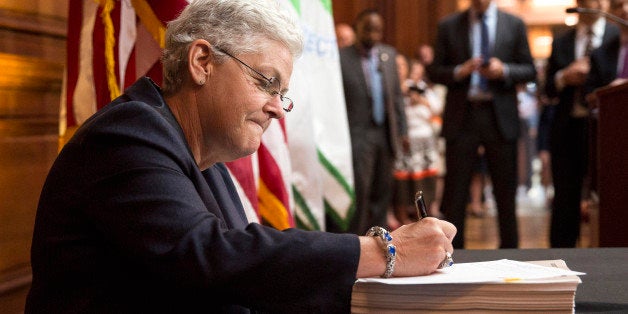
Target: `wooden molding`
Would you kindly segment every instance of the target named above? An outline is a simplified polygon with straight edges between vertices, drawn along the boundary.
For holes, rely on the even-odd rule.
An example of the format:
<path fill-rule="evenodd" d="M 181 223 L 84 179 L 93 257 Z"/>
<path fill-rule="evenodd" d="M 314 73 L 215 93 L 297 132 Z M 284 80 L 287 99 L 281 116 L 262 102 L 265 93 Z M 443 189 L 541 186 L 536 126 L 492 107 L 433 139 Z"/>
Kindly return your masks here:
<path fill-rule="evenodd" d="M 26 287 L 30 286 L 32 279 L 31 267 L 28 264 L 11 271 L 4 273 L 0 273 L 0 297 L 11 293 L 16 290 Z"/>
<path fill-rule="evenodd" d="M 4 9 L 0 9 L 0 28 L 11 29 L 9 30 L 38 34 L 62 38 L 66 38 L 67 34 L 67 21 L 64 19 L 37 14 L 20 12 Z"/>
<path fill-rule="evenodd" d="M 0 53 L 0 67 L 4 73 L 0 77 L 0 88 L 7 89 L 24 89 L 49 90 L 51 89 L 60 90 L 63 77 L 64 65 L 62 62 L 54 62 L 48 61 L 38 58 L 29 57 Z"/>

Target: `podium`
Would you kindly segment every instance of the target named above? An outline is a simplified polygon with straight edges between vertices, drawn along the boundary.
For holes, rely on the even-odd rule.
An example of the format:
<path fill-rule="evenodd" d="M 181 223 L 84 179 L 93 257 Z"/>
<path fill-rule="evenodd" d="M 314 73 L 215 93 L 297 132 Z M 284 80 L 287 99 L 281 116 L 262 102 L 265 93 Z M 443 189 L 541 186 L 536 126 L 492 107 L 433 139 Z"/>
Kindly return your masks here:
<path fill-rule="evenodd" d="M 628 247 L 628 117 L 628 82 L 619 85 L 603 87 L 595 91 L 598 101 L 598 109 L 597 134 L 592 134 L 597 139 L 597 163 L 590 166 L 597 166 L 597 188 L 599 196 L 598 223 L 598 247 Z"/>

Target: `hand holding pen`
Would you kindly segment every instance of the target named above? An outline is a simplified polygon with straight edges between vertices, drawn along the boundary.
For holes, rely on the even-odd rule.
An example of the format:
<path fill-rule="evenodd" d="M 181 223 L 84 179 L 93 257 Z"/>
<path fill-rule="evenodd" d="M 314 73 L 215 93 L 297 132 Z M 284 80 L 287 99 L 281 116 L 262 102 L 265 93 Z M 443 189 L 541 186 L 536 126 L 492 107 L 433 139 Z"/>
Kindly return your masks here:
<path fill-rule="evenodd" d="M 422 190 L 419 190 L 415 195 L 415 205 L 417 212 L 419 221 L 427 217 L 428 217 L 427 211 L 427 207 L 424 199 Z M 438 268 L 442 268 L 451 266 L 454 264 L 451 252 L 446 251 L 446 255 L 444 260 L 440 264 Z"/>

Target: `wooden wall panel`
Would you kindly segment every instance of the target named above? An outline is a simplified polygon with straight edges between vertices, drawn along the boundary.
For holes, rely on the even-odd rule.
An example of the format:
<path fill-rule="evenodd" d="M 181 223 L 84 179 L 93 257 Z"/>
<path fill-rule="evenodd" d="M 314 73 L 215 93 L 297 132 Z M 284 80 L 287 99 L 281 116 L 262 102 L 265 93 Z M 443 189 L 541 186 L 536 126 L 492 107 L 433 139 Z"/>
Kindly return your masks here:
<path fill-rule="evenodd" d="M 30 250 L 35 214 L 40 191 L 48 171 L 57 154 L 58 146 L 59 112 L 63 72 L 66 55 L 66 28 L 67 0 L 53 1 L 26 0 L 18 1 L 0 1 L 0 90 L 0 313 L 23 313 L 24 302 L 31 282 Z"/>
<path fill-rule="evenodd" d="M 371 8 L 377 9 L 383 16 L 385 20 L 386 26 L 384 41 L 385 42 L 397 48 L 399 52 L 409 56 L 413 56 L 417 46 L 421 44 L 432 44 L 436 36 L 436 27 L 439 19 L 448 14 L 456 10 L 457 6 L 456 1 L 411 0 L 337 0 L 332 2 L 334 19 L 336 23 L 344 23 L 353 24 L 355 17 L 364 9 Z"/>

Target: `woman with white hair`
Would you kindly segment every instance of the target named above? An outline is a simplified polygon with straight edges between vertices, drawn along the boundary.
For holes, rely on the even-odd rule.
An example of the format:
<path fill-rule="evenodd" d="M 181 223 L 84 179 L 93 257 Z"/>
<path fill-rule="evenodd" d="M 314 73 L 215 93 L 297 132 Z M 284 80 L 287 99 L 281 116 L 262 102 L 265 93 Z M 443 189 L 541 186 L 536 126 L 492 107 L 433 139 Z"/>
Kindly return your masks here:
<path fill-rule="evenodd" d="M 84 123 L 60 153 L 49 174 L 40 197 L 32 246 L 33 281 L 26 305 L 26 313 L 138 313 L 177 312 L 243 313 L 254 312 L 291 313 L 314 312 L 349 312 L 352 287 L 357 277 L 422 275 L 434 272 L 453 250 L 451 242 L 456 230 L 451 224 L 430 217 L 390 233 L 376 226 L 367 237 L 292 229 L 281 231 L 247 221 L 234 186 L 223 163 L 251 154 L 259 147 L 262 134 L 272 119 L 281 119 L 294 105 L 286 95 L 294 61 L 302 50 L 302 40 L 298 28 L 273 0 L 199 0 L 193 2 L 168 26 L 164 56 L 164 83 L 162 89 L 147 78 L 140 79 L 123 94 Z"/>

